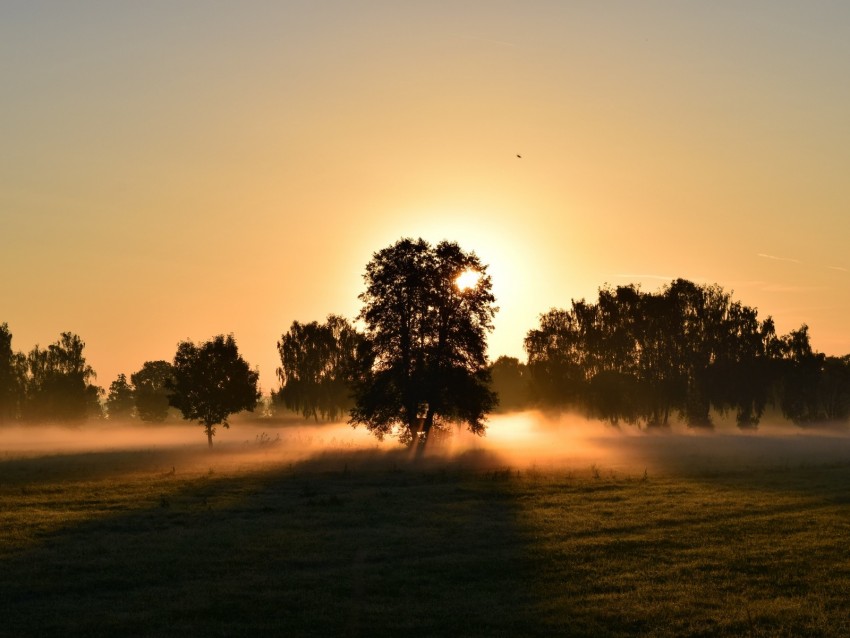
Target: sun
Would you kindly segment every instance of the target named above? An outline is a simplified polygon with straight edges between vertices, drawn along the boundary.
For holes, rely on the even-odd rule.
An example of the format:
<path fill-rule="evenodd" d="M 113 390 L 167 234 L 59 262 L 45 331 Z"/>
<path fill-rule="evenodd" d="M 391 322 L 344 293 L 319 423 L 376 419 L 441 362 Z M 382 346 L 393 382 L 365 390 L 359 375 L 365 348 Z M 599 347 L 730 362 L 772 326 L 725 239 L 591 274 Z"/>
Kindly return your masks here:
<path fill-rule="evenodd" d="M 474 287 L 477 285 L 481 277 L 481 273 L 475 270 L 467 269 L 460 273 L 455 280 L 455 285 L 461 292 Z"/>

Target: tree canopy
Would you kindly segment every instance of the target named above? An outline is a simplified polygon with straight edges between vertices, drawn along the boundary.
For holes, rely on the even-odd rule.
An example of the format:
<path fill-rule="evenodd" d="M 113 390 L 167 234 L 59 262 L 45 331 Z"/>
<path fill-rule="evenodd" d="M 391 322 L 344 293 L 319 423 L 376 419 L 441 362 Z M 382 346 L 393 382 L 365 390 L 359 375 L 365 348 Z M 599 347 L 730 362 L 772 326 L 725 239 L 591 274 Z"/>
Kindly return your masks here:
<path fill-rule="evenodd" d="M 528 407 L 530 400 L 530 387 L 527 366 L 514 357 L 500 356 L 490 366 L 491 382 L 492 388 L 498 399 L 498 411 L 505 412 L 520 410 Z"/>
<path fill-rule="evenodd" d="M 73 421 L 84 419 L 88 416 L 101 416 L 100 397 L 103 390 L 89 382 L 97 376 L 83 354 L 85 344 L 79 336 L 70 332 L 62 332 L 59 340 L 43 349 L 36 345 L 21 363 L 24 371 L 24 393 L 21 410 L 25 419 L 34 421 L 41 420 Z"/>
<path fill-rule="evenodd" d="M 169 403 L 169 392 L 168 383 L 173 375 L 173 368 L 170 362 L 162 360 L 146 361 L 140 370 L 130 376 L 135 389 L 134 395 L 136 412 L 143 421 L 156 423 L 164 421 L 168 415 Z"/>
<path fill-rule="evenodd" d="M 351 412 L 351 424 L 363 424 L 379 438 L 396 431 L 401 440 L 411 445 L 425 444 L 433 428 L 445 428 L 449 422 L 464 422 L 473 433 L 483 434 L 485 414 L 495 406 L 496 397 L 489 387 L 489 373 L 486 357 L 486 337 L 497 309 L 487 268 L 473 252 L 465 252 L 454 242 L 443 241 L 434 246 L 421 239 L 403 239 L 373 255 L 364 275 L 366 289 L 359 297 L 363 304 L 359 317 L 365 324 L 369 351 L 362 359 L 363 367 L 355 391 L 355 405 Z M 458 278 L 465 272 L 477 273 L 476 277 L 466 278 L 472 285 L 458 286 Z"/>
<path fill-rule="evenodd" d="M 125 374 L 121 373 L 117 377 L 110 385 L 106 401 L 106 409 L 109 420 L 127 419 L 132 417 L 135 404 L 135 392 L 133 386 L 128 382 Z"/>
<path fill-rule="evenodd" d="M 232 335 L 220 335 L 198 345 L 190 341 L 179 342 L 173 363 L 173 376 L 168 382 L 170 404 L 182 412 L 184 419 L 199 421 L 204 427 L 211 448 L 217 425 L 229 428 L 228 417 L 232 414 L 244 410 L 252 411 L 261 395 L 258 389 L 258 373 L 250 369 L 248 363 L 239 355 L 236 343 Z"/>
<path fill-rule="evenodd" d="M 634 286 L 600 289 L 598 302 L 574 301 L 570 310 L 554 309 L 541 316 L 539 328 L 529 331 L 525 341 L 532 392 L 537 404 L 580 407 L 593 417 L 650 426 L 666 426 L 672 414 L 678 414 L 688 425 L 702 427 L 712 426 L 711 410 L 733 411 L 740 428 L 755 428 L 768 404 L 778 403 L 784 415 L 797 423 L 846 418 L 850 408 L 850 387 L 847 383 L 849 361 L 812 353 L 807 326 L 778 338 L 771 317 L 759 321 L 757 310 L 736 301 L 718 285 L 699 285 L 679 278 L 658 293 L 644 293 Z"/>
<path fill-rule="evenodd" d="M 330 420 L 338 419 L 348 412 L 352 406 L 352 385 L 358 366 L 358 358 L 362 350 L 363 338 L 344 317 L 329 315 L 325 323 L 321 324 L 315 321 L 305 324 L 294 320 L 289 331 L 276 343 L 282 365 L 276 371 L 282 387 L 274 396 L 275 400 L 282 401 L 287 408 L 300 413 L 307 418 Z"/>

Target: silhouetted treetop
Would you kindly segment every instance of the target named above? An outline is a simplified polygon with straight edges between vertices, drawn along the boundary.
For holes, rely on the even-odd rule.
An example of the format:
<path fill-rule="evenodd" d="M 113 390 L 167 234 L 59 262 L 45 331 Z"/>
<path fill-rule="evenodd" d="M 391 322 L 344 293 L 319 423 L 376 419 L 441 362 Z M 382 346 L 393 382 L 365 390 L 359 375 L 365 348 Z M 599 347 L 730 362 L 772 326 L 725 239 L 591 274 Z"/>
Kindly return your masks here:
<path fill-rule="evenodd" d="M 103 392 L 101 388 L 90 383 L 97 375 L 88 364 L 83 353 L 85 344 L 79 336 L 70 332 L 63 332 L 58 341 L 43 349 L 36 345 L 26 357 L 25 394 L 23 399 L 22 414 L 27 420 L 55 420 L 66 421 L 81 420 L 89 416 L 101 416 L 100 396 Z"/>
<path fill-rule="evenodd" d="M 359 367 L 358 362 L 363 350 L 364 337 L 356 331 L 345 318 L 330 314 L 324 324 L 315 321 L 305 324 L 295 321 L 277 344 L 281 365 L 276 371 L 281 383 L 280 391 L 274 394 L 274 399 L 283 402 L 287 408 L 301 413 L 304 417 L 318 419 L 335 420 L 345 415 L 352 406 L 352 386 Z"/>
<path fill-rule="evenodd" d="M 157 423 L 165 420 L 168 414 L 169 404 L 169 382 L 173 377 L 174 372 L 172 364 L 163 360 L 146 361 L 140 370 L 130 376 L 135 389 L 134 396 L 136 410 L 140 419 L 144 421 Z"/>
<path fill-rule="evenodd" d="M 135 391 L 132 385 L 128 382 L 125 374 L 121 373 L 117 377 L 110 385 L 106 401 L 106 407 L 108 418 L 111 420 L 127 419 L 132 417 L 135 406 Z"/>

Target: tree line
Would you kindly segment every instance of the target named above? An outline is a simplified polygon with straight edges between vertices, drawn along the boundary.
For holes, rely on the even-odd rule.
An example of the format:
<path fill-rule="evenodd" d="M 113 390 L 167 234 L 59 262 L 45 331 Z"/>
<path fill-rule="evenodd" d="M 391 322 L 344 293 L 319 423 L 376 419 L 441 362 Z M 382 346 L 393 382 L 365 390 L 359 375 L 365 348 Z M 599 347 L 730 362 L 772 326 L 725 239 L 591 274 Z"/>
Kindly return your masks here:
<path fill-rule="evenodd" d="M 574 301 L 569 309 L 553 309 L 541 316 L 539 327 L 528 332 L 524 344 L 528 363 L 506 358 L 498 359 L 491 368 L 495 389 L 515 407 L 568 408 L 616 424 L 622 422 L 647 427 L 666 426 L 675 417 L 694 427 L 712 427 L 712 414 L 734 413 L 739 428 L 756 428 L 766 409 L 773 408 L 797 425 L 846 421 L 850 415 L 850 355 L 835 358 L 813 350 L 807 325 L 778 336 L 771 316 L 760 320 L 756 309 L 740 303 L 718 285 L 701 285 L 679 278 L 656 293 L 643 292 L 635 285 L 601 288 L 597 302 Z"/>
<path fill-rule="evenodd" d="M 82 354 L 85 344 L 78 335 L 65 331 L 57 341 L 43 349 L 37 345 L 28 353 L 14 352 L 12 348 L 12 335 L 7 324 L 0 325 L 0 423 L 18 419 L 29 421 L 56 419 L 61 420 L 78 420 L 101 413 L 100 398 L 103 390 L 90 382 L 97 376 Z"/>
<path fill-rule="evenodd" d="M 362 335 L 343 318 L 331 315 L 326 323 L 294 324 L 278 344 L 281 356 L 279 401 L 310 418 L 335 419 L 347 412 L 355 416 L 369 398 L 361 390 L 364 371 L 371 374 L 373 392 L 382 386 L 367 348 L 374 343 L 388 362 L 383 369 L 411 370 L 405 378 L 389 377 L 384 382 L 388 387 L 406 381 L 425 394 L 431 374 L 486 410 L 510 411 L 527 409 L 572 410 L 615 424 L 626 423 L 648 428 L 667 426 L 676 418 L 693 427 L 711 427 L 717 414 L 733 414 L 740 429 L 756 428 L 768 408 L 798 425 L 847 421 L 850 416 L 850 355 L 835 358 L 813 350 L 807 325 L 778 336 L 772 317 L 760 319 L 757 310 L 735 299 L 718 285 L 702 285 L 680 278 L 654 293 L 644 292 L 634 285 L 600 288 L 597 302 L 573 301 L 569 309 L 553 309 L 541 315 L 538 327 L 529 331 L 524 341 L 527 363 L 507 356 L 483 366 L 479 357 L 467 370 L 493 395 L 463 389 L 434 363 L 433 319 L 392 302 L 392 295 L 406 289 L 402 283 L 385 281 L 374 291 L 389 258 L 399 260 L 412 246 L 399 244 L 375 256 L 367 272 L 367 291 L 360 299 L 367 302 L 359 318 L 372 328 Z M 416 431 L 418 421 L 427 418 L 427 410 L 412 403 L 401 434 L 405 437 Z M 397 262 L 392 277 L 402 272 L 419 282 L 424 278 L 417 267 Z M 477 308 L 494 312 L 492 297 L 479 297 Z M 450 345 L 463 351 L 462 344 L 482 343 L 480 334 Z M 459 419 L 441 406 L 437 411 L 444 420 Z M 373 400 L 375 413 L 386 405 L 384 396 Z M 397 399 L 392 415 L 403 413 L 404 400 Z M 406 332 L 412 326 L 426 334 L 418 339 Z M 424 307 L 437 310 L 441 303 L 431 300 Z M 389 421 L 375 429 L 386 434 Z M 476 295 L 490 289 L 486 280 Z M 409 342 L 422 345 L 411 353 Z M 479 326 L 489 326 L 486 314 Z M 433 405 L 420 397 L 418 405 Z M 430 355 L 422 349 L 430 343 Z"/>
<path fill-rule="evenodd" d="M 85 344 L 79 336 L 69 332 L 62 333 L 60 339 L 43 350 L 37 345 L 27 355 L 12 350 L 12 334 L 7 323 L 0 325 L 0 424 L 16 421 L 73 423 L 89 418 L 107 418 L 115 420 L 137 418 L 150 424 L 164 421 L 172 408 L 178 410 L 186 420 L 199 421 L 204 427 L 211 447 L 217 424 L 228 428 L 227 418 L 232 414 L 244 410 L 253 410 L 259 398 L 258 373 L 252 370 L 240 355 L 233 336 L 220 335 L 200 344 L 187 341 L 179 343 L 173 362 L 161 360 L 147 362 L 127 380 L 126 374 L 120 374 L 110 385 L 108 393 L 92 382 L 97 376 L 84 357 Z"/>
<path fill-rule="evenodd" d="M 277 371 L 281 386 L 272 396 L 274 402 L 312 419 L 337 419 L 347 414 L 351 425 L 363 425 L 380 439 L 390 434 L 412 447 L 422 450 L 426 441 L 448 432 L 450 423 L 465 422 L 474 433 L 484 433 L 486 414 L 496 407 L 486 355 L 486 337 L 497 309 L 486 264 L 454 242 L 444 241 L 434 246 L 423 240 L 403 239 L 373 255 L 364 272 L 365 290 L 360 296 L 362 333 L 342 317 L 330 315 L 325 322 L 294 323 L 277 344 L 281 364 Z M 258 376 L 239 355 L 233 337 L 220 335 L 205 343 L 180 342 L 172 362 L 150 361 L 128 378 L 120 373 L 107 392 L 92 383 L 96 376 L 83 355 L 84 342 L 69 332 L 48 348 L 44 364 L 38 346 L 28 356 L 12 351 L 9 327 L 3 323 L 0 354 L 0 419 L 71 421 L 94 416 L 116 419 L 136 418 L 151 422 L 163 421 L 171 408 L 178 409 L 184 418 L 202 423 L 211 446 L 217 425 L 226 426 L 229 415 L 242 410 L 253 410 L 259 397 Z"/>
<path fill-rule="evenodd" d="M 272 393 L 272 403 L 318 421 L 347 418 L 352 425 L 363 425 L 379 438 L 394 434 L 402 442 L 421 449 L 425 442 L 448 432 L 452 423 L 465 423 L 472 432 L 483 434 L 487 412 L 533 408 L 578 410 L 593 418 L 645 427 L 664 427 L 677 418 L 694 427 L 711 427 L 713 414 L 733 412 L 740 428 L 755 428 L 767 408 L 775 408 L 797 425 L 850 418 L 850 356 L 829 357 L 812 349 L 807 325 L 778 336 L 772 318 L 759 319 L 757 310 L 732 299 L 721 287 L 677 279 L 654 294 L 633 285 L 600 288 L 597 302 L 573 301 L 569 309 L 553 309 L 541 315 L 538 327 L 529 331 L 524 342 L 527 362 L 504 356 L 488 364 L 486 338 L 497 310 L 486 265 L 452 241 L 436 244 L 405 238 L 374 254 L 365 269 L 358 328 L 342 316 L 329 315 L 324 322 L 293 322 L 277 343 L 279 389 Z M 63 333 L 55 344 L 25 354 L 13 351 L 9 327 L 0 327 L 0 421 L 71 421 L 94 417 L 162 422 L 172 409 L 204 426 L 210 446 L 218 424 L 226 428 L 229 414 L 254 408 L 259 397 L 258 376 L 239 354 L 233 336 L 220 335 L 204 343 L 181 342 L 172 361 L 149 361 L 129 377 L 120 373 L 106 391 L 92 383 L 96 375 L 83 356 L 84 342 L 73 333 Z"/>

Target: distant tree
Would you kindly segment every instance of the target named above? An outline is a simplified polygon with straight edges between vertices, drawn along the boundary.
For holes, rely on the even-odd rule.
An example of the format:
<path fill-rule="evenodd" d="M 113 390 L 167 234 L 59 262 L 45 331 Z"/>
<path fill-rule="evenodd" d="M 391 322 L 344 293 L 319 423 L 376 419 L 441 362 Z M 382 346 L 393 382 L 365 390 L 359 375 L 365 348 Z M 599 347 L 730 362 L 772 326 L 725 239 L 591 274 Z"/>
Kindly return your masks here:
<path fill-rule="evenodd" d="M 784 416 L 800 426 L 824 420 L 824 416 L 820 409 L 818 392 L 825 356 L 814 351 L 811 346 L 808 326 L 804 324 L 798 330 L 794 330 L 779 339 L 779 350 L 781 358 L 777 365 L 778 371 L 778 387 L 779 405 Z"/>
<path fill-rule="evenodd" d="M 820 400 L 824 417 L 826 421 L 840 422 L 845 421 L 850 417 L 850 354 L 842 357 L 826 357 L 823 365 L 820 392 Z"/>
<path fill-rule="evenodd" d="M 135 392 L 133 386 L 128 383 L 125 374 L 121 373 L 117 377 L 110 385 L 106 401 L 106 409 L 109 420 L 128 419 L 132 417 L 133 410 L 135 406 Z"/>
<path fill-rule="evenodd" d="M 491 383 L 492 389 L 498 398 L 498 411 L 503 412 L 522 410 L 528 408 L 530 404 L 529 382 L 526 364 L 521 363 L 516 357 L 501 356 L 490 365 Z"/>
<path fill-rule="evenodd" d="M 173 377 L 168 383 L 170 404 L 181 411 L 184 419 L 200 421 L 207 435 L 209 447 L 212 447 L 217 424 L 229 428 L 227 419 L 231 414 L 244 410 L 252 411 L 260 397 L 258 386 L 258 373 L 251 370 L 247 362 L 239 355 L 236 343 L 232 335 L 219 335 L 210 340 L 196 345 L 190 341 L 179 342 L 173 365 Z"/>
<path fill-rule="evenodd" d="M 659 417 L 655 408 L 660 397 L 657 392 L 653 394 L 651 388 L 647 383 L 643 383 L 634 375 L 614 370 L 602 370 L 593 376 L 588 384 L 584 407 L 589 416 L 607 421 L 616 426 L 622 421 L 631 424 L 639 423 L 642 417 L 646 419 L 646 424 L 650 426 L 666 425 L 666 421 Z"/>
<path fill-rule="evenodd" d="M 771 394 L 772 373 L 770 363 L 776 340 L 771 318 L 759 323 L 756 310 L 735 302 L 718 286 L 699 285 L 679 278 L 656 294 L 643 293 L 634 285 L 600 289 L 598 302 L 574 301 L 570 310 L 554 309 L 540 317 L 540 328 L 529 331 L 525 341 L 531 387 L 536 400 L 543 404 L 583 409 L 587 414 L 616 424 L 622 421 L 653 427 L 666 426 L 672 414 L 678 413 L 690 426 L 711 427 L 711 410 L 735 410 L 739 426 L 746 429 L 756 425 Z"/>
<path fill-rule="evenodd" d="M 708 392 L 713 405 L 722 412 L 734 409 L 738 426 L 743 429 L 755 428 L 772 396 L 775 379 L 773 360 L 777 339 L 772 317 L 759 322 L 756 310 L 732 301 L 727 309 L 719 344 L 714 354 L 714 359 L 708 369 L 707 380 Z"/>
<path fill-rule="evenodd" d="M 135 389 L 135 407 L 138 415 L 143 421 L 156 423 L 164 421 L 168 415 L 169 405 L 169 392 L 168 383 L 173 375 L 173 367 L 171 363 L 163 360 L 145 362 L 140 370 L 130 376 Z"/>
<path fill-rule="evenodd" d="M 422 239 L 403 239 L 374 254 L 364 274 L 366 289 L 359 297 L 363 304 L 359 318 L 365 322 L 369 351 L 361 359 L 371 363 L 358 380 L 350 422 L 354 425 L 363 424 L 379 438 L 393 431 L 398 432 L 400 440 L 421 450 L 434 427 L 443 428 L 450 422 L 465 422 L 472 433 L 483 434 L 485 414 L 495 406 L 496 398 L 489 386 L 490 381 L 486 358 L 486 337 L 496 310 L 491 281 L 486 268 L 475 254 L 463 251 L 456 243 L 444 241 L 433 247 Z"/>
<path fill-rule="evenodd" d="M 17 419 L 24 393 L 26 369 L 26 358 L 20 353 L 14 352 L 12 348 L 12 335 L 6 322 L 0 325 L 0 424 Z"/>
<path fill-rule="evenodd" d="M 778 338 L 780 358 L 777 364 L 776 384 L 780 407 L 784 416 L 799 425 L 804 426 L 822 422 L 842 422 L 850 418 L 850 354 L 843 357 L 829 357 L 812 349 L 807 325 Z"/>
<path fill-rule="evenodd" d="M 277 344 L 281 365 L 276 371 L 282 386 L 274 397 L 289 409 L 301 413 L 305 418 L 336 420 L 346 413 L 352 406 L 352 385 L 357 369 L 359 353 L 362 349 L 363 337 L 342 316 L 330 315 L 325 323 L 312 322 L 304 324 L 294 320 L 290 329 Z"/>
<path fill-rule="evenodd" d="M 659 294 L 642 293 L 630 286 L 638 295 L 637 303 L 629 303 L 629 311 L 623 314 L 623 320 L 630 324 L 634 340 L 631 347 L 634 360 L 633 371 L 623 371 L 635 378 L 627 404 L 629 412 L 623 416 L 628 423 L 643 422 L 648 428 L 667 427 L 672 413 L 678 408 L 680 412 L 686 401 L 688 385 L 685 366 L 682 361 L 681 339 L 677 340 L 672 336 L 679 333 L 681 320 L 673 296 L 663 291 Z"/>
<path fill-rule="evenodd" d="M 25 418 L 29 420 L 62 420 L 67 421 L 80 420 L 90 416 L 101 416 L 100 396 L 104 393 L 101 388 L 90 383 L 97 375 L 87 363 L 83 353 L 85 344 L 78 335 L 64 331 L 58 341 L 43 350 L 36 346 L 27 356 L 26 395 L 23 410 Z"/>
<path fill-rule="evenodd" d="M 533 402 L 542 406 L 565 407 L 575 405 L 586 390 L 587 375 L 583 365 L 583 345 L 578 313 L 560 309 L 553 309 L 540 316 L 540 327 L 528 332 L 524 344 L 527 355 L 530 387 Z"/>
<path fill-rule="evenodd" d="M 261 395 L 254 409 L 255 415 L 260 418 L 270 418 L 276 416 L 276 410 L 274 394 L 268 395 L 263 395 L 261 389 Z"/>

